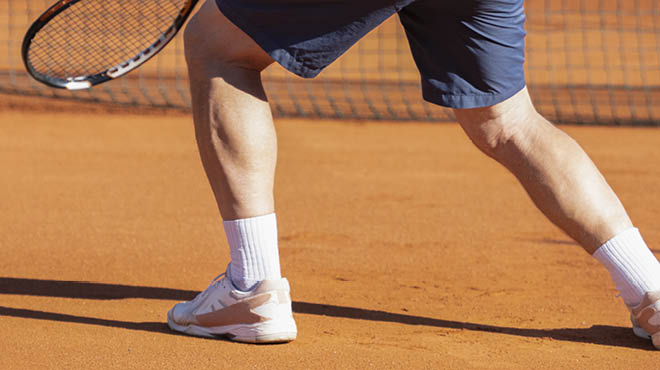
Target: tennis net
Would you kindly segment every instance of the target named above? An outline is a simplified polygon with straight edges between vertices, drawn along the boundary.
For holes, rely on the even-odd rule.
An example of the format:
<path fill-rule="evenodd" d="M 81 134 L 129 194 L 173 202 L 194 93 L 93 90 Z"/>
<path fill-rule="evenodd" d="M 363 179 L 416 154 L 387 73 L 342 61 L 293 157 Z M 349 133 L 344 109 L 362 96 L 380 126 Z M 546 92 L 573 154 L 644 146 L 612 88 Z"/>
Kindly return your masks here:
<path fill-rule="evenodd" d="M 551 120 L 562 123 L 659 125 L 660 118 L 660 0 L 527 0 L 526 5 L 527 25 L 526 75 L 530 92 L 538 110 Z M 369 34 L 314 80 L 308 80 L 296 77 L 275 65 L 264 71 L 264 82 L 275 116 L 290 116 L 350 119 L 446 121 L 454 120 L 451 111 L 422 101 L 418 73 L 411 57 L 405 34 L 397 18 L 393 17 Z M 137 71 L 117 80 L 85 91 L 71 92 L 45 87 L 30 79 L 25 72 L 20 56 L 22 37 L 30 23 L 50 4 L 52 0 L 5 0 L 0 5 L 0 67 L 0 91 L 11 94 L 34 95 L 136 106 L 189 109 L 190 105 L 181 34 L 160 54 Z"/>

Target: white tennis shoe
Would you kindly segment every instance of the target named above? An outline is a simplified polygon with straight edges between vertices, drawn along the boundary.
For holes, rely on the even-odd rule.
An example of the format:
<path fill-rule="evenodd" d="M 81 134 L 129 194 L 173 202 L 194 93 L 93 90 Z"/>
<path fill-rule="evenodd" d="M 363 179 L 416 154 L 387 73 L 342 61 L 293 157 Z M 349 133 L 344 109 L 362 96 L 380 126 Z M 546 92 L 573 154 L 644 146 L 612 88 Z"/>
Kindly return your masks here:
<path fill-rule="evenodd" d="M 237 342 L 260 343 L 282 343 L 294 340 L 297 335 L 297 329 L 292 313 L 290 294 L 290 287 L 287 279 L 265 280 L 259 283 L 249 291 L 240 291 L 232 283 L 228 271 L 220 275 L 214 279 L 207 289 L 200 293 L 192 300 L 176 304 L 167 314 L 168 325 L 171 329 L 191 335 L 205 337 L 223 337 Z"/>
<path fill-rule="evenodd" d="M 660 291 L 656 291 L 652 292 L 647 292 L 644 296 L 642 301 L 637 307 L 629 308 L 631 313 L 631 319 L 633 326 L 633 332 L 639 337 L 647 339 L 651 339 L 653 344 L 656 349 L 660 349 Z"/>

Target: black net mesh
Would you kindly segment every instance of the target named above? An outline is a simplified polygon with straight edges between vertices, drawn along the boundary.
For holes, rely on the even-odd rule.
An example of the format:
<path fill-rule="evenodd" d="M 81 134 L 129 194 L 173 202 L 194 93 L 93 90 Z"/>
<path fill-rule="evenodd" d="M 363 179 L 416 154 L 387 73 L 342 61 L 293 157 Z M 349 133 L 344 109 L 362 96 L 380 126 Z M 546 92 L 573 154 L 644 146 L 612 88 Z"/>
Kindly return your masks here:
<path fill-rule="evenodd" d="M 553 122 L 566 123 L 645 125 L 660 125 L 660 0 L 526 0 L 527 27 L 526 54 L 526 73 L 530 93 L 538 110 Z M 364 38 L 314 80 L 303 80 L 274 65 L 263 73 L 264 84 L 275 115 L 316 118 L 452 121 L 451 111 L 424 102 L 421 96 L 419 75 L 412 59 L 404 31 L 396 17 L 392 17 Z M 150 107 L 156 106 L 190 109 L 190 98 L 181 32 L 171 44 L 156 57 L 133 73 L 88 90 L 74 92 L 49 88 L 28 77 L 21 62 L 20 44 L 27 28 L 53 0 L 0 0 L 0 91 L 18 94 L 52 96 L 62 98 Z M 45 56 L 45 63 L 53 69 L 74 67 L 75 63 L 67 58 L 65 67 L 57 66 Z M 152 3 L 164 8 L 165 1 L 143 1 L 152 9 Z M 113 22 L 128 22 L 137 15 L 127 16 Z M 129 43 L 116 35 L 114 45 Z M 86 0 L 90 5 L 101 6 L 106 2 Z M 141 50 L 124 51 L 131 57 Z M 78 25 L 79 28 L 92 29 L 90 25 Z M 83 30 L 72 32 L 84 36 Z M 130 3 L 114 0 L 113 3 Z M 103 11 L 95 16 L 102 18 Z"/>
<path fill-rule="evenodd" d="M 44 26 L 34 39 L 29 51 L 29 59 L 33 67 L 37 72 L 54 77 L 61 78 L 92 75 L 102 72 L 134 57 L 158 39 L 173 23 L 186 0 L 117 0 L 113 1 L 95 0 L 83 0 L 73 4 Z"/>

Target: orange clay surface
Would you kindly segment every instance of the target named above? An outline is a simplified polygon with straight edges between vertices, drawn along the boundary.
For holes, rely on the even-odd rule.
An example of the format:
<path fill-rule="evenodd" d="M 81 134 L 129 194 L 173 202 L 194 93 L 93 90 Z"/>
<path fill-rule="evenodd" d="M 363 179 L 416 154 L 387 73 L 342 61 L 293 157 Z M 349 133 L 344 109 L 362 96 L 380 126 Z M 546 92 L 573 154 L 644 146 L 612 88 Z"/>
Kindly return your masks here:
<path fill-rule="evenodd" d="M 290 344 L 258 346 L 184 336 L 171 332 L 165 324 L 165 312 L 178 301 L 191 298 L 227 266 L 228 250 L 215 204 L 197 156 L 190 116 L 177 113 L 119 115 L 91 111 L 75 114 L 52 109 L 48 101 L 36 111 L 0 104 L 0 368 L 5 369 L 438 369 L 656 369 L 660 356 L 647 342 L 633 336 L 626 311 L 604 269 L 541 216 L 513 177 L 491 160 L 477 152 L 456 124 L 342 122 L 277 120 L 280 148 L 276 190 L 283 272 L 290 280 L 300 338 Z M 660 253 L 660 129 L 641 128 L 563 127 L 587 149 L 622 199 L 655 253 Z"/>

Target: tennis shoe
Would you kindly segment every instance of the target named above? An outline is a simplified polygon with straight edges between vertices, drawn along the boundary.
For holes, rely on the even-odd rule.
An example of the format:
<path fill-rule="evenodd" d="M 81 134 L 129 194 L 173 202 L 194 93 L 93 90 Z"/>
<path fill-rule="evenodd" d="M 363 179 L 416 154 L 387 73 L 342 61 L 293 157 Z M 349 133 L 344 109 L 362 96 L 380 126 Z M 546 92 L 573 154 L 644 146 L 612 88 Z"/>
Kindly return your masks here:
<path fill-rule="evenodd" d="M 651 339 L 653 344 L 656 349 L 660 349 L 660 291 L 656 291 L 652 292 L 647 292 L 644 296 L 642 302 L 636 307 L 629 308 L 631 313 L 631 319 L 633 326 L 633 330 L 634 334 L 641 338 L 647 339 Z"/>
<path fill-rule="evenodd" d="M 264 280 L 248 291 L 242 291 L 236 288 L 231 281 L 228 267 L 226 272 L 220 275 L 213 280 L 207 289 L 200 293 L 192 300 L 176 304 L 167 314 L 168 325 L 171 329 L 191 335 L 205 337 L 215 337 L 226 338 L 237 342 L 258 343 L 281 343 L 295 340 L 297 333 L 297 329 L 292 313 L 289 282 L 284 278 L 269 280 Z"/>

